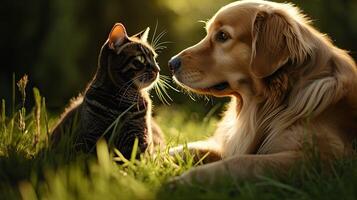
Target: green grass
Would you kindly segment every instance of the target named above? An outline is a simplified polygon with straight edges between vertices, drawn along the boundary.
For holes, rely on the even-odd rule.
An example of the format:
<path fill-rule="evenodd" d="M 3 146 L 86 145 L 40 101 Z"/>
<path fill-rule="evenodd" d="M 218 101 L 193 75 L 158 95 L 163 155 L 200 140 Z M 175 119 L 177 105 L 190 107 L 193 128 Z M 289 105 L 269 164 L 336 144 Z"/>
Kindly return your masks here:
<path fill-rule="evenodd" d="M 302 165 L 291 170 L 288 176 L 282 177 L 269 174 L 257 181 L 243 182 L 234 182 L 228 177 L 224 177 L 214 185 L 204 185 L 180 186 L 173 189 L 166 184 L 170 178 L 178 175 L 196 165 L 189 155 L 184 161 L 177 158 L 176 162 L 167 153 L 167 148 L 154 155 L 143 154 L 140 160 L 121 160 L 125 164 L 117 164 L 114 160 L 120 159 L 120 154 L 109 152 L 106 143 L 102 141 L 98 143 L 97 156 L 83 154 L 75 156 L 73 152 L 65 146 L 56 151 L 48 151 L 48 130 L 57 117 L 49 118 L 45 108 L 45 101 L 36 89 L 34 91 L 36 104 L 33 110 L 28 111 L 22 106 L 25 99 L 21 100 L 17 108 L 15 103 L 13 108 L 6 117 L 5 110 L 5 104 L 3 100 L 0 107 L 0 199 L 121 199 L 261 199 L 357 199 L 357 157 L 336 161 L 332 172 L 326 173 L 318 162 L 310 168 L 305 167 Z M 169 146 L 190 141 L 207 138 L 213 132 L 218 119 L 210 112 L 202 114 L 191 111 L 183 107 L 169 106 L 155 108 L 156 119 L 162 128 Z M 23 89 L 22 96 L 26 96 Z"/>

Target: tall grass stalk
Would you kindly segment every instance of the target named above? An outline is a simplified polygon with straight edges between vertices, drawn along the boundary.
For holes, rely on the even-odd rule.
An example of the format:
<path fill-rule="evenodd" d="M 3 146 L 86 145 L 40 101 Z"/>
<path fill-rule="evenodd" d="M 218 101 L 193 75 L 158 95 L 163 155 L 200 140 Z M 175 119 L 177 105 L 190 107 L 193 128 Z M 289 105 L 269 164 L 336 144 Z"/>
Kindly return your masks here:
<path fill-rule="evenodd" d="M 42 108 L 41 107 L 42 115 L 44 118 L 44 124 L 46 132 L 45 137 L 45 141 L 46 147 L 49 147 L 49 140 L 50 136 L 49 123 L 48 115 L 46 105 L 46 101 L 44 97 L 42 99 L 42 104 L 41 102 Z"/>
<path fill-rule="evenodd" d="M 33 92 L 35 101 L 34 118 L 35 122 L 35 127 L 36 131 L 35 132 L 34 143 L 34 147 L 36 147 L 39 142 L 39 141 L 41 134 L 41 107 L 42 109 L 41 102 L 41 96 L 39 90 L 37 88 L 33 88 Z"/>

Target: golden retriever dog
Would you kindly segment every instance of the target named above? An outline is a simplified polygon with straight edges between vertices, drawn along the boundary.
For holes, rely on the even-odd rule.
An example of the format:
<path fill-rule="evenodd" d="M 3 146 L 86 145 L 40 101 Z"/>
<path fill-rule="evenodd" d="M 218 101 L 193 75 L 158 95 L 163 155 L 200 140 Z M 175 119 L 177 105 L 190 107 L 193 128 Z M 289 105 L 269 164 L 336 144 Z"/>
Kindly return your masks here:
<path fill-rule="evenodd" d="M 203 183 L 211 183 L 223 176 L 230 176 L 238 180 L 258 178 L 266 170 L 275 171 L 280 173 L 288 171 L 294 164 L 309 157 L 313 153 L 303 149 L 306 144 L 311 145 L 316 149 L 321 160 L 330 161 L 353 153 L 352 141 L 357 135 L 357 69 L 354 60 L 343 50 L 333 45 L 329 38 L 312 27 L 309 21 L 298 8 L 290 4 L 254 0 L 233 2 L 221 8 L 206 25 L 207 35 L 197 44 L 184 50 L 170 60 L 169 64 L 175 79 L 181 86 L 198 93 L 219 96 L 230 96 L 232 100 L 213 137 L 205 141 L 189 143 L 186 147 L 200 158 L 208 153 L 203 165 L 192 169 L 173 180 L 180 183 L 191 183 L 195 181 Z M 184 148 L 180 146 L 170 150 L 171 154 L 181 154 Z"/>

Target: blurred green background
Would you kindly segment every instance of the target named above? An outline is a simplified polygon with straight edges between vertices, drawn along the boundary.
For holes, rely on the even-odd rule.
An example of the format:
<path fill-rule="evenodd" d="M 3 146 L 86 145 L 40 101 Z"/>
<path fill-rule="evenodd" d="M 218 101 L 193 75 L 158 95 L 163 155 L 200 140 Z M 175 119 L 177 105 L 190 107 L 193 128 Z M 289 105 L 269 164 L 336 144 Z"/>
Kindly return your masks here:
<path fill-rule="evenodd" d="M 71 97 L 75 96 L 82 91 L 95 72 L 98 53 L 101 46 L 105 41 L 112 26 L 116 21 L 124 23 L 129 34 L 135 34 L 150 25 L 152 32 L 158 21 L 158 32 L 166 30 L 166 34 L 161 41 L 170 41 L 165 50 L 159 55 L 158 61 L 161 66 L 163 74 L 169 75 L 167 64 L 168 59 L 183 49 L 199 41 L 205 34 L 202 23 L 198 20 L 207 20 L 222 6 L 232 1 L 224 0 L 88 0 L 38 0 L 34 1 L 24 0 L 2 0 L 0 8 L 0 23 L 1 27 L 0 36 L 1 59 L 0 72 L 0 97 L 10 102 L 12 87 L 12 74 L 15 73 L 17 81 L 24 73 L 29 74 L 30 86 L 38 87 L 47 100 L 48 108 L 55 110 L 61 110 Z M 304 10 L 313 20 L 314 24 L 321 31 L 331 36 L 336 45 L 351 52 L 356 61 L 357 55 L 357 0 L 297 0 L 293 2 Z M 184 104 L 193 108 L 200 107 L 212 108 L 212 103 L 204 103 L 200 100 L 194 104 L 186 94 L 172 93 L 175 104 Z M 155 104 L 161 104 L 157 100 Z"/>

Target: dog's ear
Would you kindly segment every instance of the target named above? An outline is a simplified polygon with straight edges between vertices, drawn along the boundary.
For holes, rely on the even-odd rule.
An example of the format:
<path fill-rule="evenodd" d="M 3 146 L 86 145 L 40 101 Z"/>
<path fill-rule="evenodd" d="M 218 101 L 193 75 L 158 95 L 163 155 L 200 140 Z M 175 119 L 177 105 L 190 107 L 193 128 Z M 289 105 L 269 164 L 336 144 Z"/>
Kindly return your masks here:
<path fill-rule="evenodd" d="M 108 38 L 108 42 L 109 48 L 114 49 L 115 49 L 116 46 L 119 46 L 124 43 L 125 39 L 128 38 L 126 30 L 123 24 L 119 23 L 116 23 L 113 27 L 110 33 Z"/>
<path fill-rule="evenodd" d="M 301 36 L 289 21 L 287 17 L 282 13 L 278 13 L 274 11 L 269 12 L 267 11 L 258 11 L 252 25 L 252 55 L 250 64 L 253 75 L 260 79 L 271 75 L 275 72 L 290 59 L 300 59 L 301 56 L 295 54 L 305 53 L 301 48 L 303 48 L 299 43 Z M 299 58 L 295 57 L 299 56 Z"/>

